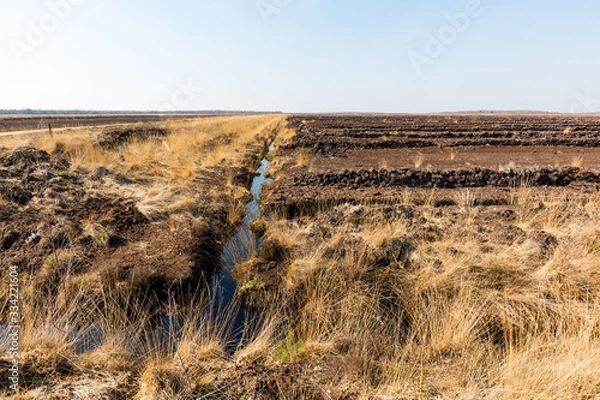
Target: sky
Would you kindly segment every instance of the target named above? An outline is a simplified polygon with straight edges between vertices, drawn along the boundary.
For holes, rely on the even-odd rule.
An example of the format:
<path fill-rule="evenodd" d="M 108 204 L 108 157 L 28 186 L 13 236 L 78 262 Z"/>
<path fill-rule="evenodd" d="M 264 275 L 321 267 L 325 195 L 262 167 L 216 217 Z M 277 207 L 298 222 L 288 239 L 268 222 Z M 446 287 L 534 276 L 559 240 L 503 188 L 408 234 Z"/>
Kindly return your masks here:
<path fill-rule="evenodd" d="M 0 0 L 0 109 L 193 110 L 217 109 L 298 112 L 363 112 L 416 113 L 479 110 L 530 110 L 571 112 L 600 112 L 600 54 L 598 50 L 600 2 L 585 0 L 343 0 Z"/>

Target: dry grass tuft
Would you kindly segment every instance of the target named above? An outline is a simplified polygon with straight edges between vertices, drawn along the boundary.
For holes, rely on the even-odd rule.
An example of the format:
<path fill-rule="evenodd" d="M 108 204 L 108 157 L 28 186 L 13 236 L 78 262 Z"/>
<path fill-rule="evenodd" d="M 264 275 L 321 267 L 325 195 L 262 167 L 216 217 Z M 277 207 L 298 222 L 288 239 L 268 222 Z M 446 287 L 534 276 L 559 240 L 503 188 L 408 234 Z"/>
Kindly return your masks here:
<path fill-rule="evenodd" d="M 414 167 L 418 169 L 419 167 L 420 169 L 425 160 L 424 156 L 422 155 L 420 155 L 415 158 Z"/>
<path fill-rule="evenodd" d="M 311 156 L 309 152 L 305 151 L 298 151 L 296 154 L 295 162 L 296 160 L 296 165 L 303 166 L 308 166 L 311 160 Z"/>
<path fill-rule="evenodd" d="M 572 158 L 571 165 L 573 167 L 578 167 L 578 168 L 582 167 L 584 160 L 582 156 L 577 156 Z"/>

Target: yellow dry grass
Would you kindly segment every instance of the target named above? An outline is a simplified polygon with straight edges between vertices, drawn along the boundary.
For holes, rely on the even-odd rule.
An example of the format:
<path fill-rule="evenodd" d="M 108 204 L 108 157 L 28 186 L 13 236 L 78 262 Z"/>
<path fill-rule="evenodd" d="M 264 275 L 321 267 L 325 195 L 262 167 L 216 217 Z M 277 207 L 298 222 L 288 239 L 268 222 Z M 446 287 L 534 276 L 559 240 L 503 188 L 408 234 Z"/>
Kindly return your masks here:
<path fill-rule="evenodd" d="M 571 162 L 571 166 L 576 167 L 582 167 L 584 160 L 582 156 L 576 156 L 575 158 L 574 156 Z"/>
<path fill-rule="evenodd" d="M 425 160 L 425 157 L 421 154 L 415 158 L 414 165 L 414 167 L 418 169 L 419 167 L 420 169 L 422 165 Z"/>
<path fill-rule="evenodd" d="M 222 172 L 214 169 L 236 167 L 253 168 L 268 144 L 280 130 L 284 131 L 285 117 L 281 115 L 259 115 L 255 116 L 229 116 L 167 121 L 151 125 L 168 131 L 168 135 L 162 138 L 146 140 L 133 140 L 115 148 L 103 148 L 97 144 L 97 138 L 105 128 L 72 129 L 55 133 L 53 137 L 45 134 L 0 137 L 0 147 L 13 148 L 23 146 L 32 146 L 52 153 L 59 152 L 68 157 L 71 172 L 89 173 L 101 167 L 130 180 L 127 185 L 112 180 L 100 186 L 91 184 L 93 190 L 128 196 L 137 200 L 140 210 L 151 218 L 159 218 L 168 215 L 186 212 L 195 201 L 198 190 L 197 179 L 205 177 L 218 183 L 219 191 L 216 196 L 232 196 L 234 200 L 230 208 L 230 221 L 237 221 L 240 216 L 240 209 L 246 195 L 232 184 L 231 176 L 219 177 Z M 144 128 L 150 125 L 136 124 L 116 129 Z M 224 182 L 216 182 L 222 178 Z"/>
<path fill-rule="evenodd" d="M 296 165 L 303 166 L 308 166 L 311 160 L 311 155 L 309 152 L 305 151 L 298 151 L 296 155 Z"/>
<path fill-rule="evenodd" d="M 321 217 L 297 223 L 271 221 L 268 236 L 284 240 L 292 236 L 296 242 L 291 251 L 293 261 L 289 264 L 285 282 L 298 308 L 278 312 L 279 318 L 288 318 L 289 328 L 302 345 L 295 356 L 302 360 L 336 358 L 338 384 L 351 386 L 366 398 L 565 398 L 582 399 L 600 397 L 600 313 L 600 231 L 597 227 L 600 211 L 600 196 L 592 193 L 576 200 L 560 194 L 542 196 L 524 188 L 515 199 L 514 206 L 519 217 L 515 223 L 525 234 L 524 240 L 499 241 L 491 234 L 482 234 L 472 217 L 483 210 L 472 205 L 467 192 L 455 218 L 427 205 L 416 211 L 422 227 L 413 225 L 408 218 L 390 218 L 368 209 L 372 206 L 353 206 L 330 212 L 352 222 L 332 226 Z M 369 256 L 394 239 L 410 242 L 411 255 L 379 269 L 370 264 Z M 421 236 L 429 225 L 441 227 L 438 238 L 426 239 Z M 557 240 L 535 239 L 541 231 Z M 356 223 L 356 207 L 365 215 Z M 315 239 L 315 232 L 329 232 L 321 239 Z M 346 343 L 340 354 L 340 343 Z"/>
<path fill-rule="evenodd" d="M 70 169 L 77 170 L 92 170 L 100 165 L 124 173 L 160 175 L 166 178 L 185 180 L 191 178 L 190 169 L 212 167 L 220 164 L 225 160 L 235 166 L 240 165 L 245 161 L 244 148 L 259 138 L 266 139 L 285 120 L 283 115 L 259 115 L 257 116 L 234 116 L 203 118 L 184 120 L 172 120 L 153 124 L 170 132 L 163 141 L 134 141 L 116 150 L 106 150 L 96 146 L 94 140 L 105 128 L 74 128 L 54 133 L 53 138 L 46 134 L 8 136 L 0 138 L 0 146 L 10 148 L 29 145 L 51 152 L 55 151 L 57 144 L 61 144 L 73 163 Z M 115 129 L 124 129 L 130 127 L 144 127 L 148 124 L 135 124 Z"/>

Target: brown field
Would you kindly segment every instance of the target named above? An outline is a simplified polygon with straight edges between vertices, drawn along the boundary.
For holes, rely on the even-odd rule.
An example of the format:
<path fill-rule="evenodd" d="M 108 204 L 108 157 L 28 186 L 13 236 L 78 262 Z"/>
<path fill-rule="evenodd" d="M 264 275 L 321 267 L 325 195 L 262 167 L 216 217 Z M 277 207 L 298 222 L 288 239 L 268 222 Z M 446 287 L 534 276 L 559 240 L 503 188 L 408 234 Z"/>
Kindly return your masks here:
<path fill-rule="evenodd" d="M 21 369 L 26 388 L 19 398 L 218 399 L 587 399 L 600 398 L 600 121 L 597 117 L 549 115 L 453 115 L 391 116 L 300 115 L 203 119 L 64 132 L 54 136 L 36 135 L 0 139 L 0 234 L 3 264 L 14 263 L 21 266 L 25 336 L 22 340 Z M 243 340 L 234 342 L 230 312 L 209 319 L 202 310 L 210 302 L 196 273 L 208 276 L 223 243 L 243 217 L 250 181 L 268 143 L 277 137 L 268 172 L 274 181 L 262 188 L 262 216 L 248 225 L 261 239 L 260 249 L 235 267 L 236 305 L 261 314 L 260 323 L 243 328 Z M 93 321 L 103 329 L 102 342 L 89 351 L 77 351 L 77 339 L 66 328 Z M 156 329 L 156 319 L 164 314 L 178 319 L 180 330 L 164 339 Z M 7 313 L 7 275 L 4 267 L 0 294 Z M 196 292 L 200 300 L 172 294 L 180 289 Z M 0 368 L 8 368 L 10 357 L 0 357 Z M 40 232 L 40 237 L 27 241 L 31 232 Z"/>
<path fill-rule="evenodd" d="M 283 204 L 293 207 L 310 203 L 326 203 L 357 200 L 394 199 L 413 191 L 415 198 L 430 197 L 423 189 L 440 189 L 435 195 L 443 203 L 453 203 L 453 192 L 445 189 L 470 188 L 476 195 L 476 201 L 483 203 L 508 202 L 514 192 L 511 188 L 525 185 L 538 187 L 540 191 L 572 191 L 575 195 L 584 191 L 595 190 L 600 181 L 600 119 L 595 116 L 526 115 L 445 115 L 395 116 L 296 116 L 290 119 L 290 125 L 299 133 L 281 145 L 272 173 L 277 179 L 277 184 L 270 187 L 264 197 L 265 206 Z"/>

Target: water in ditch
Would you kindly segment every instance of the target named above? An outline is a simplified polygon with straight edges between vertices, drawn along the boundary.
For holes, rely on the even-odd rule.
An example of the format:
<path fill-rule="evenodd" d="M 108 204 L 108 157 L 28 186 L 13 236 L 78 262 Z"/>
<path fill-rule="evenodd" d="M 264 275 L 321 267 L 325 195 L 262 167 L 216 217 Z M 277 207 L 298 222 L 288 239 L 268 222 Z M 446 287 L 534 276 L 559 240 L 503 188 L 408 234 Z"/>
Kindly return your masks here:
<path fill-rule="evenodd" d="M 210 280 L 210 291 L 213 297 L 213 315 L 220 315 L 227 314 L 231 321 L 230 333 L 232 346 L 236 347 L 245 340 L 244 333 L 252 332 L 253 328 L 259 323 L 260 315 L 243 309 L 236 304 L 236 298 L 237 284 L 232 275 L 232 271 L 235 266 L 248 260 L 255 254 L 260 254 L 260 239 L 258 235 L 250 230 L 248 225 L 253 220 L 260 217 L 260 207 L 259 202 L 262 185 L 273 181 L 265 176 L 270 163 L 267 158 L 274 148 L 274 142 L 269 148 L 268 154 L 263 159 L 259 168 L 256 172 L 257 176 L 253 179 L 251 190 L 254 199 L 246 205 L 244 220 L 233 236 L 225 245 L 220 255 L 221 271 Z"/>

